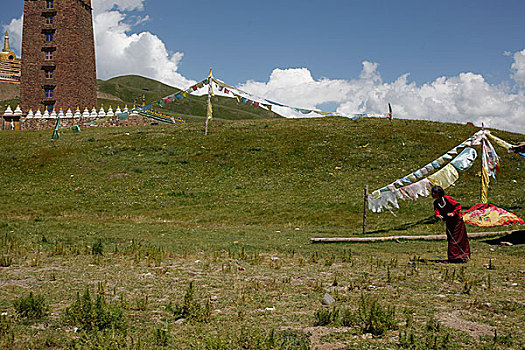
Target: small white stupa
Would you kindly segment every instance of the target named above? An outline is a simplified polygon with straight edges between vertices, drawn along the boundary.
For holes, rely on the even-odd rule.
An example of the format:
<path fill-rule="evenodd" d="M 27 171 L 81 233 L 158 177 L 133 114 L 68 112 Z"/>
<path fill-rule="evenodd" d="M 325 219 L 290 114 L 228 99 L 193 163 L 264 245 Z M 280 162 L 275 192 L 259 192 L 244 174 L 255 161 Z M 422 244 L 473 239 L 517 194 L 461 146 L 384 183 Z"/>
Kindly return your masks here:
<path fill-rule="evenodd" d="M 43 118 L 47 119 L 47 118 L 51 117 L 50 116 L 49 112 L 46 108 L 43 115 Z"/>
<path fill-rule="evenodd" d="M 16 116 L 22 116 L 22 111 L 19 105 L 18 104 L 15 110 L 13 115 Z"/>
<path fill-rule="evenodd" d="M 65 118 L 69 118 L 67 119 L 73 118 L 73 114 L 71 110 L 72 109 L 68 109 L 65 115 Z"/>
<path fill-rule="evenodd" d="M 26 117 L 27 119 L 31 119 L 34 118 L 34 114 L 32 110 L 33 109 L 30 109 Z"/>
<path fill-rule="evenodd" d="M 77 107 L 77 108 L 74 115 L 74 118 L 80 118 L 81 116 L 81 112 L 78 106 Z"/>
<path fill-rule="evenodd" d="M 58 114 L 58 118 L 62 118 L 61 119 L 65 117 L 64 113 L 62 108 L 61 107 Z"/>
<path fill-rule="evenodd" d="M 42 114 L 40 110 L 41 109 L 37 109 L 37 111 L 34 116 L 34 118 L 40 119 L 42 118 Z"/>
<path fill-rule="evenodd" d="M 126 104 L 125 107 L 123 111 L 123 113 L 127 113 L 128 112 L 128 108 Z"/>
<path fill-rule="evenodd" d="M 99 109 L 98 117 L 105 117 L 106 115 L 106 113 L 103 107 L 101 105 L 100 111 Z"/>
<path fill-rule="evenodd" d="M 13 114 L 13 112 L 9 104 L 8 106 L 4 112 L 4 114 L 2 115 L 7 116 L 12 116 Z"/>
<path fill-rule="evenodd" d="M 115 115 L 113 110 L 110 104 L 108 111 L 106 115 L 108 117 L 114 117 L 114 115 Z"/>
<path fill-rule="evenodd" d="M 90 113 L 87 107 L 86 107 L 83 112 L 82 117 L 84 117 L 85 118 L 90 116 Z"/>
<path fill-rule="evenodd" d="M 57 118 L 57 114 L 55 109 L 53 109 L 50 115 L 50 118 L 55 119 Z"/>
<path fill-rule="evenodd" d="M 93 107 L 91 112 L 90 117 L 95 117 L 95 119 L 98 115 L 97 111 L 95 107 Z"/>
<path fill-rule="evenodd" d="M 117 106 L 117 108 L 115 112 L 116 115 L 121 114 L 119 113 L 123 113 L 122 112 L 120 108 L 120 106 Z"/>

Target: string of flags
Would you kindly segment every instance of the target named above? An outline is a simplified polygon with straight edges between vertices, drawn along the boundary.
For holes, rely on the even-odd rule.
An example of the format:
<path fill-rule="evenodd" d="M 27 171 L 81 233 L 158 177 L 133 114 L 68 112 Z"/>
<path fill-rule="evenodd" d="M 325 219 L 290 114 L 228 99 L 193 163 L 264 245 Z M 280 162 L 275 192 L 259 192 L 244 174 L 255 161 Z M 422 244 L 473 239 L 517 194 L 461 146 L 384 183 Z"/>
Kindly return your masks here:
<path fill-rule="evenodd" d="M 290 109 L 305 116 L 313 114 L 324 117 L 342 117 L 354 120 L 366 117 L 385 117 L 392 121 L 392 109 L 390 104 L 388 105 L 389 109 L 389 113 L 365 113 L 347 114 L 335 112 L 326 112 L 316 109 L 306 109 L 284 104 L 267 99 L 259 97 L 239 89 L 211 76 L 211 73 L 209 77 L 191 86 L 185 90 L 167 96 L 156 101 L 156 104 L 163 108 L 168 103 L 186 98 L 189 95 L 207 85 L 212 89 L 212 93 L 213 97 L 213 85 L 215 85 L 218 91 L 234 97 L 240 103 L 250 105 L 257 108 L 261 108 L 278 113 L 271 108 L 276 106 Z"/>
<path fill-rule="evenodd" d="M 381 212 L 385 210 L 392 212 L 393 207 L 399 208 L 398 199 L 408 199 L 415 200 L 419 197 L 429 196 L 431 187 L 437 185 L 445 189 L 454 184 L 459 178 L 459 173 L 468 170 L 473 164 L 478 155 L 472 147 L 481 145 L 482 170 L 481 199 L 482 203 L 488 203 L 488 190 L 491 178 L 496 180 L 496 173 L 500 172 L 499 165 L 500 159 L 488 138 L 510 151 L 515 146 L 493 135 L 487 129 L 478 132 L 449 151 L 423 167 L 371 193 L 368 197 L 368 208 L 374 212 Z"/>

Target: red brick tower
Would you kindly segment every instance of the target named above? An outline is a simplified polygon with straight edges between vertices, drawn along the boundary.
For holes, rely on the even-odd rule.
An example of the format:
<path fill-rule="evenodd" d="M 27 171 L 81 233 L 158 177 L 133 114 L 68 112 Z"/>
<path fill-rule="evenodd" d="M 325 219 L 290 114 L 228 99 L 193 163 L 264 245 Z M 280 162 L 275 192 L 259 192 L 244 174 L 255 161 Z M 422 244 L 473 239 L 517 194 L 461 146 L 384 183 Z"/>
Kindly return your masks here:
<path fill-rule="evenodd" d="M 21 104 L 23 111 L 42 109 L 86 107 L 90 108 L 96 104 L 97 98 L 97 90 L 95 56 L 91 0 L 25 0 L 22 45 Z"/>

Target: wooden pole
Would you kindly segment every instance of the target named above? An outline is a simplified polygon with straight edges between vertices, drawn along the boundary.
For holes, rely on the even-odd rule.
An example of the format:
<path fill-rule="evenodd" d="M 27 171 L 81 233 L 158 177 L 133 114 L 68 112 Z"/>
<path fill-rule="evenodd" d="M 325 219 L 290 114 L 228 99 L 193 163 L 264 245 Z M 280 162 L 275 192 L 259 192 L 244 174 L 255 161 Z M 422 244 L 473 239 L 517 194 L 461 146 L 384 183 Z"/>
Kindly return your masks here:
<path fill-rule="evenodd" d="M 366 222 L 367 218 L 368 202 L 368 185 L 366 185 L 364 191 L 364 203 L 363 222 L 363 234 L 366 234 Z"/>
<path fill-rule="evenodd" d="M 210 115 L 210 107 L 212 91 L 212 68 L 210 68 L 210 70 L 208 82 L 208 92 L 207 109 L 205 127 L 205 135 L 209 134 L 208 133 L 208 123 L 211 116 Z"/>
<path fill-rule="evenodd" d="M 312 238 L 311 241 L 313 243 L 336 243 L 340 242 L 355 243 L 361 243 L 380 242 L 396 240 L 446 240 L 448 236 L 444 235 L 423 235 L 421 236 L 399 236 L 377 237 L 351 237 L 317 238 Z M 486 232 L 480 232 L 468 233 L 468 238 L 477 238 L 510 234 L 516 232 L 520 232 L 520 229 L 515 231 L 508 231 Z"/>

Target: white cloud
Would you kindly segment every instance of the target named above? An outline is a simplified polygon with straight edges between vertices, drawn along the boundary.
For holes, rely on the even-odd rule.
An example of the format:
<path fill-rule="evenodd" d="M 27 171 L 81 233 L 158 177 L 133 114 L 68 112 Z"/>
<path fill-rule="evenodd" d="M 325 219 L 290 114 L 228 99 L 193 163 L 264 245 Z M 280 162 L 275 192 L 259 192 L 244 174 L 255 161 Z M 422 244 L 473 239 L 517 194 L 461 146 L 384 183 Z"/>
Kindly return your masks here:
<path fill-rule="evenodd" d="M 93 11 L 95 15 L 108 11 L 116 9 L 117 10 L 124 11 L 143 10 L 144 7 L 143 4 L 145 0 L 93 0 L 92 3 Z"/>
<path fill-rule="evenodd" d="M 194 82 L 186 78 L 177 72 L 179 63 L 183 56 L 182 52 L 169 53 L 164 44 L 157 36 L 148 32 L 130 33 L 132 26 L 126 23 L 126 14 L 118 11 L 108 11 L 97 14 L 94 19 L 95 29 L 97 64 L 97 72 L 100 79 L 107 79 L 119 75 L 136 74 L 152 78 L 176 87 L 185 88 Z"/>
<path fill-rule="evenodd" d="M 525 91 L 512 92 L 505 85 L 490 85 L 481 74 L 463 73 L 453 77 L 441 77 L 431 82 L 419 86 L 414 82 L 409 82 L 407 73 L 390 83 L 384 83 L 378 70 L 378 64 L 365 61 L 359 78 L 354 80 L 332 80 L 326 79 L 314 80 L 307 68 L 275 69 L 266 83 L 249 81 L 238 87 L 243 90 L 258 96 L 265 97 L 295 107 L 311 109 L 327 102 L 338 104 L 337 113 L 385 113 L 389 102 L 393 105 L 394 117 L 412 119 L 422 119 L 462 123 L 471 122 L 480 125 L 525 133 Z M 525 79 L 525 54 L 525 50 L 519 55 L 515 53 L 514 73 L 513 77 L 519 84 L 521 78 Z M 301 116 L 288 110 L 286 116 Z"/>
<path fill-rule="evenodd" d="M 514 58 L 514 62 L 511 66 L 511 71 L 512 71 L 511 75 L 512 77 L 520 86 L 525 87 L 525 48 L 524 50 L 514 53 L 513 58 Z"/>

